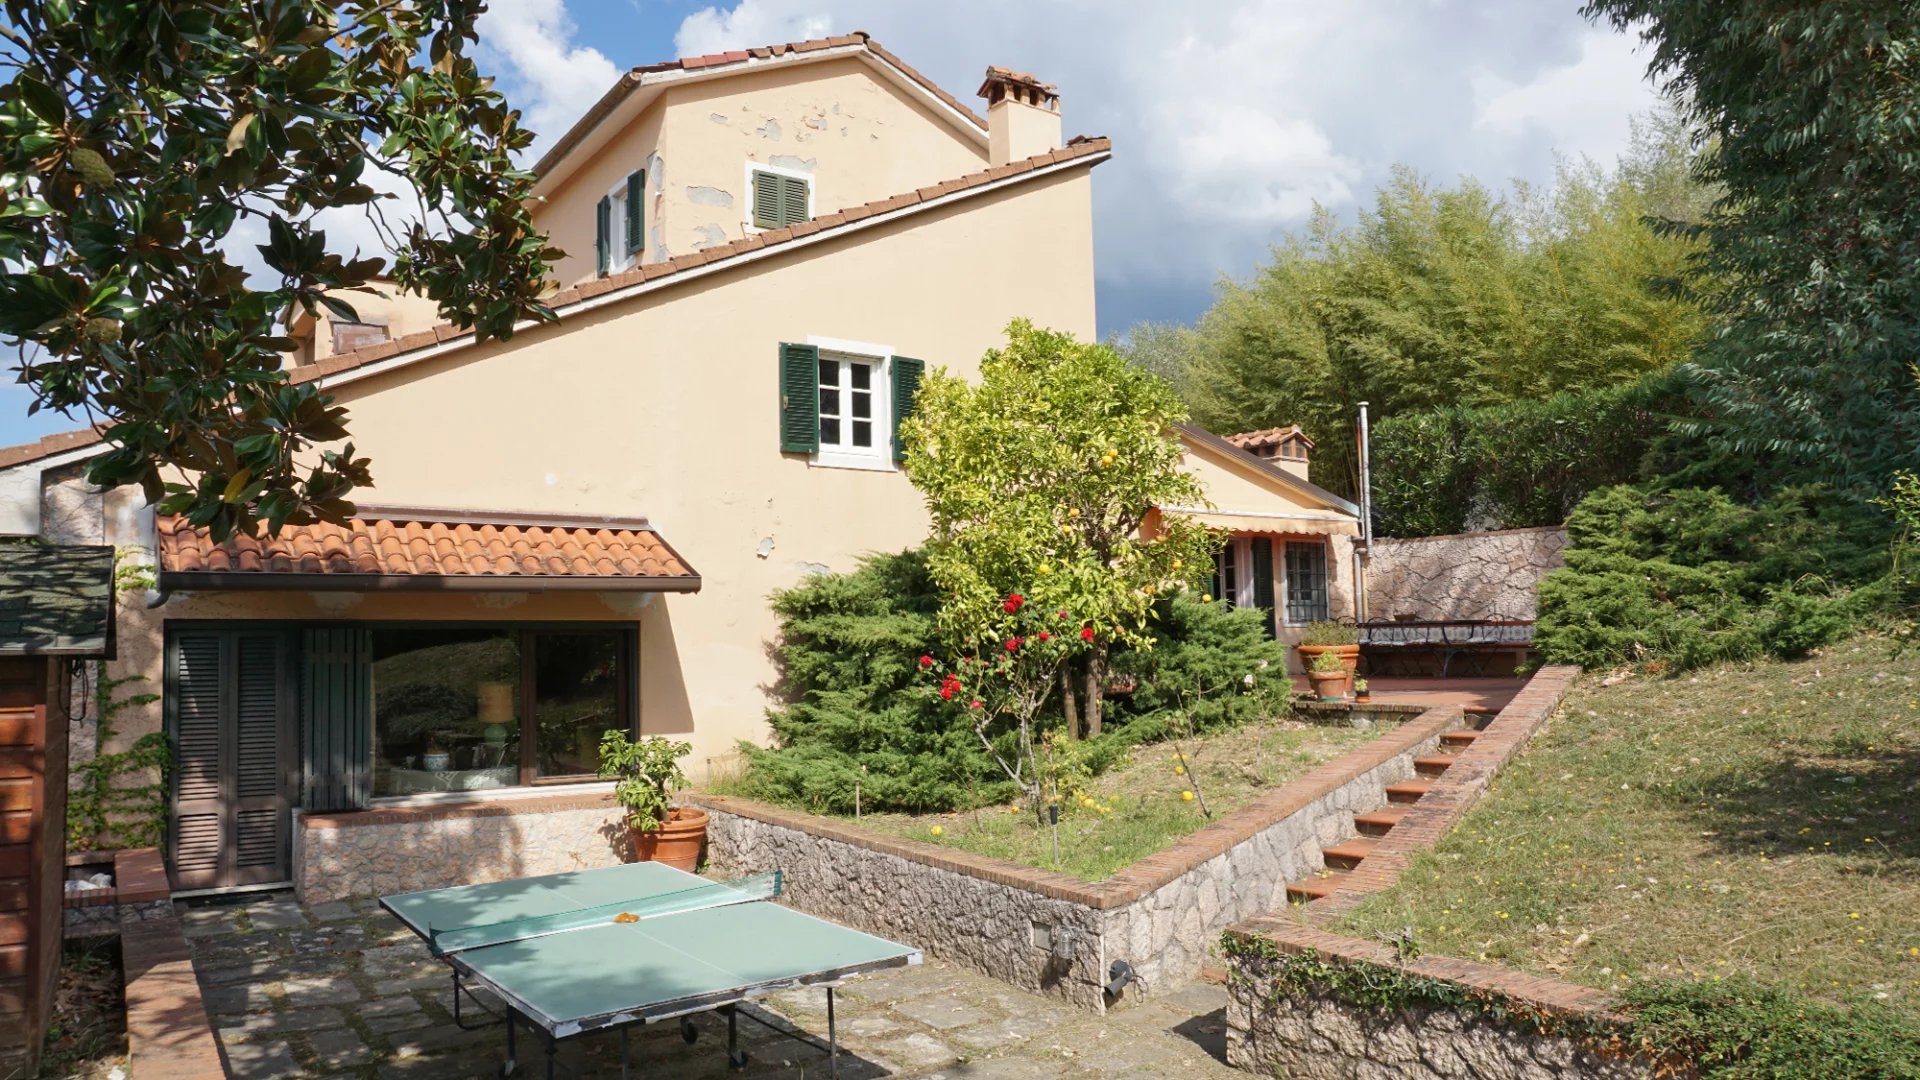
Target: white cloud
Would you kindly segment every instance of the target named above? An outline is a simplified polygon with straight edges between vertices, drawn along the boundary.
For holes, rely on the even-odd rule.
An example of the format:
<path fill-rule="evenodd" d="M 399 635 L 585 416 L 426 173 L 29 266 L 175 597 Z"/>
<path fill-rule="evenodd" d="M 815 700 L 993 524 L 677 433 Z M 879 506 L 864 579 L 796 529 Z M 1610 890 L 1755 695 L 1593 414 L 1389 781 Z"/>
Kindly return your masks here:
<path fill-rule="evenodd" d="M 523 112 L 525 124 L 540 136 L 540 144 L 550 144 L 611 87 L 621 70 L 599 50 L 573 41 L 579 30 L 567 10 L 565 0 L 494 0 L 478 23 L 482 48 L 505 65 L 510 101 Z"/>
<path fill-rule="evenodd" d="M 1638 77 L 1648 62 L 1636 39 L 1596 27 L 1590 29 L 1581 44 L 1579 56 L 1570 63 L 1540 71 L 1526 83 L 1518 83 L 1484 68 L 1471 80 L 1476 106 L 1475 128 L 1510 137 L 1539 132 L 1552 137 L 1558 150 L 1571 155 L 1583 155 L 1609 165 L 1627 148 L 1630 136 L 1628 117 L 1649 107 L 1649 89 Z"/>
<path fill-rule="evenodd" d="M 779 10 L 787 6 L 776 0 L 742 0 L 736 6 L 727 9 L 708 7 L 685 17 L 675 37 L 675 47 L 679 57 L 697 56 L 756 46 L 808 40 L 831 34 L 832 19 L 823 14 L 802 10 Z"/>

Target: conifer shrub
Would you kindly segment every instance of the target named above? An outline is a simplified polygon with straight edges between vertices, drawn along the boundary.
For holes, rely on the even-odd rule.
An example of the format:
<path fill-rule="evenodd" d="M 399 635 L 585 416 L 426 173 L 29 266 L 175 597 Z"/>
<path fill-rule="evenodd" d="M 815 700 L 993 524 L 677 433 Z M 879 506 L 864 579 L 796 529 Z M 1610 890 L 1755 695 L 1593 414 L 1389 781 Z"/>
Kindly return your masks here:
<path fill-rule="evenodd" d="M 938 652 L 937 595 L 922 551 L 869 556 L 855 572 L 815 576 L 771 598 L 782 628 L 777 654 L 786 704 L 768 711 L 774 746 L 740 745 L 747 769 L 728 791 L 823 813 L 852 813 L 856 796 L 865 811 L 944 811 L 1007 802 L 1015 791 L 967 725 L 957 723 L 922 674 L 920 658 Z M 1172 709 L 1189 708 L 1196 731 L 1236 725 L 1284 707 L 1291 688 L 1285 674 L 1285 648 L 1265 634 L 1262 612 L 1236 609 L 1185 593 L 1157 604 L 1146 626 L 1152 647 L 1115 651 L 1112 676 L 1132 689 L 1110 699 L 1107 731 L 1083 744 L 1087 763 L 1097 773 L 1121 762 L 1130 746 L 1164 737 Z M 1048 731 L 1064 724 L 1057 694 L 1040 720 Z"/>
<path fill-rule="evenodd" d="M 1535 642 L 1545 660 L 1601 668 L 1652 662 L 1675 670 L 1766 656 L 1793 658 L 1851 633 L 1888 606 L 1891 528 L 1886 518 L 1870 506 L 1821 486 L 1789 487 L 1755 504 L 1740 503 L 1719 490 L 1622 485 L 1599 490 L 1583 501 L 1567 521 L 1566 566 L 1541 581 Z"/>

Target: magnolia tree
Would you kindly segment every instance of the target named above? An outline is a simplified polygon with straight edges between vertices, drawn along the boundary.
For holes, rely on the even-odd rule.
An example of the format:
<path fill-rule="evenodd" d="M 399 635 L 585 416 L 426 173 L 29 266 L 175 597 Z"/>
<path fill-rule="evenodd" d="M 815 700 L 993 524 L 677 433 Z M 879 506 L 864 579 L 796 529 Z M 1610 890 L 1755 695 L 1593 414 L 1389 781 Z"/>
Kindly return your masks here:
<path fill-rule="evenodd" d="M 443 316 L 485 338 L 507 338 L 520 320 L 553 318 L 540 297 L 554 251 L 530 222 L 534 176 L 514 160 L 534 139 L 471 58 L 482 0 L 399 3 L 370 0 L 274 0 L 141 4 L 6 0 L 0 43 L 0 338 L 20 347 L 19 375 L 36 409 L 49 408 L 102 425 L 113 449 L 90 460 L 88 479 L 103 486 L 138 484 L 163 511 L 182 513 L 216 535 L 349 515 L 351 489 L 371 483 L 369 465 L 346 443 L 346 413 L 313 383 L 292 384 L 282 371 L 286 324 L 298 311 L 356 317 L 345 295 L 385 281 L 435 300 Z M 365 255 L 329 243 L 315 216 L 339 207 L 371 214 L 384 251 Z M 269 272 L 251 278 L 233 257 L 241 229 L 267 239 L 257 250 Z M 428 218 L 387 222 L 380 206 L 398 191 L 416 195 Z"/>
<path fill-rule="evenodd" d="M 1000 690 L 966 697 L 1018 729 L 1030 758 L 1030 721 L 1056 686 L 1062 691 L 1070 726 L 1095 735 L 1100 729 L 1110 650 L 1118 644 L 1150 649 L 1147 621 L 1155 600 L 1185 585 L 1208 566 L 1219 541 L 1208 529 L 1177 515 L 1152 515 L 1156 507 L 1202 505 L 1206 497 L 1200 483 L 1181 468 L 1182 450 L 1171 426 L 1186 417 L 1183 405 L 1169 383 L 1128 363 L 1111 349 L 1016 320 L 1009 326 L 1007 347 L 986 353 L 978 386 L 941 369 L 930 373 L 919 390 L 914 414 L 901 427 L 906 472 L 925 497 L 934 528 L 927 548 L 930 571 L 943 597 L 938 624 L 963 661 L 954 675 L 969 687 L 965 661 L 1013 657 L 1012 663 L 975 669 L 992 673 Z M 1052 619 L 1044 640 L 1029 625 L 1037 612 Z"/>

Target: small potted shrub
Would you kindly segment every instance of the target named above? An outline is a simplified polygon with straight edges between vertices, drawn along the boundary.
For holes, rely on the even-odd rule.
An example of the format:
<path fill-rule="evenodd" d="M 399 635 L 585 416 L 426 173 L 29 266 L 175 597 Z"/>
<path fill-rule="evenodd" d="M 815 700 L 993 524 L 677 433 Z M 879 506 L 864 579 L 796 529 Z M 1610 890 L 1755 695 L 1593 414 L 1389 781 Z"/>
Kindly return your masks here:
<path fill-rule="evenodd" d="M 1370 701 L 1369 683 L 1365 678 L 1356 678 L 1353 682 L 1354 701 L 1363 703 Z"/>
<path fill-rule="evenodd" d="M 1338 656 L 1332 653 L 1319 653 L 1312 658 L 1307 672 L 1315 697 L 1322 702 L 1338 702 L 1344 700 L 1348 684 L 1349 674 Z"/>
<path fill-rule="evenodd" d="M 677 806 L 671 801 L 674 793 L 688 784 L 679 761 L 693 750 L 690 744 L 652 735 L 629 741 L 624 731 L 608 730 L 600 741 L 600 776 L 616 780 L 615 797 L 624 810 L 636 861 L 657 861 L 691 873 L 697 868 L 710 816 L 698 807 Z"/>
<path fill-rule="evenodd" d="M 1348 675 L 1356 673 L 1360 651 L 1359 640 L 1359 629 L 1355 624 L 1324 621 L 1313 623 L 1306 627 L 1296 648 L 1304 668 L 1310 672 L 1316 657 L 1325 654 L 1335 655 Z"/>

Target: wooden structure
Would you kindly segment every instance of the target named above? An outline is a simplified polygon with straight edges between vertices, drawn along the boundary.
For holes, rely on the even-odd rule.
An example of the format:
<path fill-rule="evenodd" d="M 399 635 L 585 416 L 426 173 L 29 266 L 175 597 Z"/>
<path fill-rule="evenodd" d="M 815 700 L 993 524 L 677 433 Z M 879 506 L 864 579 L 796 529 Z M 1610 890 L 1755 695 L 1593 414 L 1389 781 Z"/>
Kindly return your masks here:
<path fill-rule="evenodd" d="M 0 544 L 0 1075 L 35 1075 L 58 973 L 62 939 L 69 703 L 72 664 L 112 655 L 112 548 Z"/>

